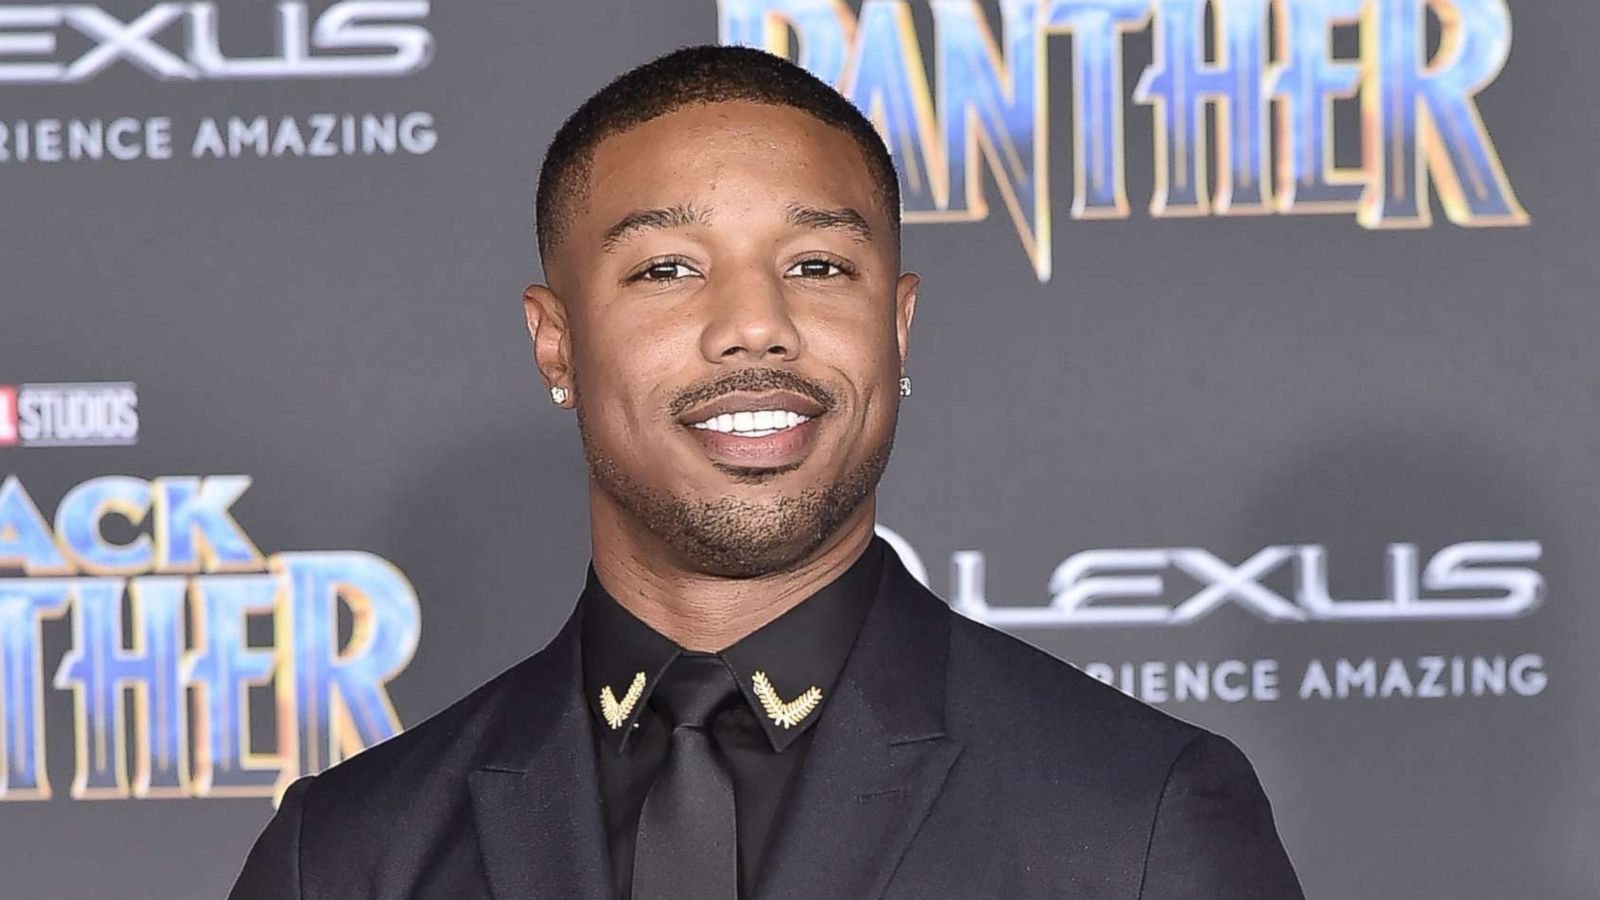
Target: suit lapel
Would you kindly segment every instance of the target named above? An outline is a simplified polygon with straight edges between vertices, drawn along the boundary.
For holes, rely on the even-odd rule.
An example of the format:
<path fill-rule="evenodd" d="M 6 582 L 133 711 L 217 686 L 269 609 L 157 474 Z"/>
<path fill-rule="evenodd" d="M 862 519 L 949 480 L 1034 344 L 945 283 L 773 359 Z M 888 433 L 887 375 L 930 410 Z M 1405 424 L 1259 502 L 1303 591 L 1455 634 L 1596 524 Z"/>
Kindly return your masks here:
<path fill-rule="evenodd" d="M 606 845 L 588 714 L 582 694 L 577 609 L 547 647 L 527 662 L 506 709 L 497 719 L 487 762 L 469 775 L 473 818 L 494 900 L 607 900 L 612 895 L 609 857 Z"/>
<path fill-rule="evenodd" d="M 758 900 L 799 900 L 824 896 L 875 900 L 882 895 L 899 862 L 941 790 L 962 745 L 944 734 L 944 688 L 950 609 L 913 580 L 892 551 L 886 550 L 884 574 L 877 596 L 824 711 L 767 855 L 755 894 Z"/>

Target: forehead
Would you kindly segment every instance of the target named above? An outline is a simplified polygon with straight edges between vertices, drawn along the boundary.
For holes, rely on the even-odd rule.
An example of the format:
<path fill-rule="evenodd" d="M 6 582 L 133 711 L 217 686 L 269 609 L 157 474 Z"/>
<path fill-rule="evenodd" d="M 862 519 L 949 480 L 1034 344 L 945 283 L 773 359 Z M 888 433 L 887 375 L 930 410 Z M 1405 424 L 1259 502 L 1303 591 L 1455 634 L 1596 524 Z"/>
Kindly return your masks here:
<path fill-rule="evenodd" d="M 588 199 L 580 216 L 592 229 L 634 209 L 689 204 L 745 210 L 769 206 L 778 211 L 797 202 L 827 208 L 851 206 L 869 217 L 882 216 L 875 186 L 861 150 L 849 134 L 798 109 L 743 101 L 729 101 L 685 106 L 602 141 L 593 152 Z"/>

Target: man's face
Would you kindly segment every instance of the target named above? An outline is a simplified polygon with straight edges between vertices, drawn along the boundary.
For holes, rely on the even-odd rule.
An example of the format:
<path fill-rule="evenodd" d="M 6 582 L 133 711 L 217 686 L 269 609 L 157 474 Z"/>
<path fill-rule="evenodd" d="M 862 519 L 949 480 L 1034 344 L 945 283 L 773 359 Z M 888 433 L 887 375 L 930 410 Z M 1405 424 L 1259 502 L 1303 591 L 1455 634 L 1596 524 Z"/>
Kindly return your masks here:
<path fill-rule="evenodd" d="M 917 280 L 898 272 L 897 236 L 860 151 L 847 134 L 795 109 L 744 102 L 688 106 L 603 141 L 595 150 L 586 196 L 575 202 L 565 235 L 545 264 L 551 288 L 530 287 L 526 303 L 540 368 L 549 382 L 571 387 L 597 498 L 655 536 L 695 570 L 725 576 L 764 575 L 799 563 L 853 517 L 872 514 L 868 499 L 888 461 Z"/>

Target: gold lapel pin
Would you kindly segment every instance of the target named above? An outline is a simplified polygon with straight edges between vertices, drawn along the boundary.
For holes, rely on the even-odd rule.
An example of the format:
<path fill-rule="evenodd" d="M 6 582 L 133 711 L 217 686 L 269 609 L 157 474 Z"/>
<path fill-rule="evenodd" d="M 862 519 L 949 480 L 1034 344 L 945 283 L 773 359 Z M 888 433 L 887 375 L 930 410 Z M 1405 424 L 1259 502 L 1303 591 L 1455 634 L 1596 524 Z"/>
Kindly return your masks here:
<path fill-rule="evenodd" d="M 814 684 L 792 701 L 786 702 L 782 700 L 766 674 L 762 671 L 756 671 L 752 677 L 753 689 L 769 717 L 776 723 L 786 728 L 792 727 L 800 722 L 816 708 L 822 699 L 822 690 Z"/>
<path fill-rule="evenodd" d="M 643 693 L 646 681 L 645 673 L 641 671 L 636 673 L 625 695 L 619 703 L 610 686 L 603 686 L 600 696 L 602 712 L 608 724 L 615 730 L 623 725 Z"/>

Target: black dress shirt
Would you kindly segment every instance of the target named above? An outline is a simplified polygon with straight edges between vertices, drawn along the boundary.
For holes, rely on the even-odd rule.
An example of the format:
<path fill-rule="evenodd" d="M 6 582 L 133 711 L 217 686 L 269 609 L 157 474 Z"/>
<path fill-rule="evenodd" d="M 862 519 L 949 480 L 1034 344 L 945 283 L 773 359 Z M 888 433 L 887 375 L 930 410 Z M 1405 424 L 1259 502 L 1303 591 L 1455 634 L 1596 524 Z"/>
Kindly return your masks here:
<path fill-rule="evenodd" d="M 713 740 L 729 765 L 735 790 L 740 897 L 752 896 L 762 860 L 818 722 L 878 589 L 886 544 L 876 537 L 862 554 L 841 576 L 767 624 L 716 654 L 689 652 L 636 617 L 606 591 L 590 566 L 582 598 L 581 647 L 585 693 L 591 710 L 607 838 L 618 898 L 629 899 L 637 828 L 644 800 L 669 750 L 669 731 L 651 704 L 652 689 L 679 655 L 713 655 L 721 657 L 736 677 L 745 700 L 717 715 L 712 724 Z M 754 687 L 753 675 L 763 671 L 781 701 L 790 702 L 813 686 L 821 690 L 821 704 L 787 728 L 768 715 Z M 645 676 L 644 690 L 617 728 L 607 722 L 600 699 L 606 686 L 620 702 L 640 672 Z"/>

